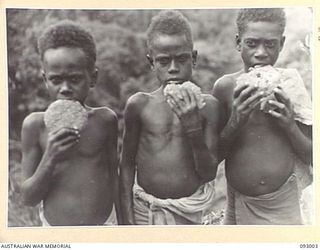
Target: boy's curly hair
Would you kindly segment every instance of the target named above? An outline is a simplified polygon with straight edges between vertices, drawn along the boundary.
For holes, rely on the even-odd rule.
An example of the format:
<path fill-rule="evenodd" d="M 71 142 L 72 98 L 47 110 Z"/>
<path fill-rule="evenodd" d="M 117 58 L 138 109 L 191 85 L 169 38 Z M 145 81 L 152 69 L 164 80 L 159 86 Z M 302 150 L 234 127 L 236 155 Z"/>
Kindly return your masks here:
<path fill-rule="evenodd" d="M 281 8 L 250 8 L 246 9 L 242 9 L 238 12 L 237 19 L 236 21 L 239 35 L 241 36 L 245 30 L 246 29 L 246 25 L 250 22 L 268 22 L 277 23 L 281 30 L 281 32 L 283 35 L 286 24 L 286 18 L 284 10 Z"/>
<path fill-rule="evenodd" d="M 174 35 L 185 35 L 187 40 L 190 45 L 191 49 L 193 48 L 193 43 L 191 27 L 189 21 L 180 12 L 173 10 L 164 10 L 159 12 L 156 16 L 153 17 L 147 31 L 147 46 L 150 52 L 152 45 L 153 39 L 157 34 Z"/>
<path fill-rule="evenodd" d="M 78 24 L 72 21 L 68 20 L 64 20 L 50 26 L 46 29 L 44 31 L 38 40 L 38 51 L 42 61 L 45 51 L 51 48 L 56 48 L 64 46 L 64 47 L 79 48 L 83 50 L 86 56 L 87 60 L 87 65 L 90 70 L 94 70 L 96 59 L 96 47 L 92 35 Z"/>

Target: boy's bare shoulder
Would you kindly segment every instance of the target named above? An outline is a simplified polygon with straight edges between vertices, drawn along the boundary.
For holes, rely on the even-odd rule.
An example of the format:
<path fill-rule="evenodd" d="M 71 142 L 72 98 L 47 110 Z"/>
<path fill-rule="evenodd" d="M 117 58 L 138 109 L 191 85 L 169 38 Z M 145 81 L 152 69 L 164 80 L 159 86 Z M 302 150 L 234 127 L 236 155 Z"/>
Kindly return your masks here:
<path fill-rule="evenodd" d="M 126 107 L 126 109 L 136 109 L 141 111 L 142 108 L 145 107 L 148 102 L 149 102 L 151 95 L 150 93 L 142 92 L 138 92 L 134 94 L 127 100 Z"/>
<path fill-rule="evenodd" d="M 232 88 L 234 87 L 236 83 L 236 79 L 241 75 L 242 71 L 240 71 L 230 74 L 228 74 L 224 75 L 217 80 L 214 85 L 214 88 L 219 88 L 223 89 L 228 88 Z"/>
<path fill-rule="evenodd" d="M 44 117 L 44 112 L 36 112 L 29 114 L 24 120 L 22 126 L 21 135 L 22 145 L 27 145 L 27 147 L 29 147 L 35 144 L 39 141 L 37 139 L 45 128 Z"/>
<path fill-rule="evenodd" d="M 90 118 L 90 113 L 94 115 L 92 116 L 96 118 L 94 119 L 102 119 L 103 121 L 104 122 L 109 123 L 113 123 L 118 121 L 118 118 L 116 113 L 111 109 L 107 107 L 97 107 L 95 108 L 91 108 L 91 110 L 89 112 L 89 116 Z"/>
<path fill-rule="evenodd" d="M 34 129 L 39 128 L 44 126 L 44 112 L 34 112 L 30 114 L 24 119 L 22 126 L 22 128 L 27 129 Z"/>
<path fill-rule="evenodd" d="M 236 79 L 243 73 L 242 71 L 238 71 L 238 72 L 230 74 L 227 74 L 219 78 L 214 84 L 212 92 L 213 95 L 220 99 L 224 97 L 225 95 L 233 90 L 236 84 Z"/>

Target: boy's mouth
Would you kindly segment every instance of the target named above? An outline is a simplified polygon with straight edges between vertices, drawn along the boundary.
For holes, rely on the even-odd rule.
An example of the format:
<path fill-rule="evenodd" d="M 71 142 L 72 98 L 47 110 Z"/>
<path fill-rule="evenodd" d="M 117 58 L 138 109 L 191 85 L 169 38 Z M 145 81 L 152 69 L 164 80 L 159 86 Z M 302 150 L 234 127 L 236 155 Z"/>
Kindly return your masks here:
<path fill-rule="evenodd" d="M 168 84 L 182 84 L 184 81 L 185 80 L 179 79 L 169 79 L 165 82 Z"/>
<path fill-rule="evenodd" d="M 269 63 L 256 63 L 255 65 L 254 63 L 252 67 L 254 68 L 261 67 L 269 65 Z"/>
<path fill-rule="evenodd" d="M 61 96 L 61 95 L 56 98 L 59 100 L 73 100 L 72 96 Z"/>

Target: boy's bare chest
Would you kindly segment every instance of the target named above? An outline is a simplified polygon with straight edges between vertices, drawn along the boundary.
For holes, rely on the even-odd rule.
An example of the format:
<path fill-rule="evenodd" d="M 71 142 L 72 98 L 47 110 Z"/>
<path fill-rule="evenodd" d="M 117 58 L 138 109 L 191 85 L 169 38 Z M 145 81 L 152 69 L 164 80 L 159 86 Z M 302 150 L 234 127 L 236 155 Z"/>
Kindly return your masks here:
<path fill-rule="evenodd" d="M 170 108 L 168 105 L 168 107 L 164 106 L 165 107 L 159 107 L 156 109 L 152 109 L 152 108 L 144 110 L 144 111 L 141 115 L 142 123 L 142 127 L 144 131 L 155 136 L 160 136 L 175 135 L 179 135 L 182 133 L 182 129 L 180 121 L 178 117 L 173 112 Z"/>
<path fill-rule="evenodd" d="M 94 124 L 90 123 L 80 132 L 80 138 L 78 142 L 71 148 L 69 152 L 70 156 L 74 154 L 75 156 L 87 158 L 94 157 L 102 152 L 105 147 L 106 149 L 106 143 L 107 133 L 105 132 L 108 128 L 103 129 L 92 125 Z M 40 138 L 40 144 L 43 151 L 45 150 L 48 140 L 48 134 L 45 130 Z"/>

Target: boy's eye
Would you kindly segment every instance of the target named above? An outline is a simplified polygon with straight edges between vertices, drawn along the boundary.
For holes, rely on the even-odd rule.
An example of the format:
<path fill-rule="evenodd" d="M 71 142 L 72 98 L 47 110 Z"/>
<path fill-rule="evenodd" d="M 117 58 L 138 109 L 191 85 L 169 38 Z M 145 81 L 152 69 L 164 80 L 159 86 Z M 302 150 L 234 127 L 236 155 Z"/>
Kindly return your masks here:
<path fill-rule="evenodd" d="M 268 48 L 274 48 L 276 44 L 276 42 L 274 41 L 265 41 L 265 46 Z"/>
<path fill-rule="evenodd" d="M 62 83 L 63 79 L 61 77 L 55 76 L 57 77 L 50 77 L 49 79 L 54 85 L 58 85 L 58 84 Z"/>
<path fill-rule="evenodd" d="M 167 65 L 169 62 L 169 58 L 160 58 L 157 60 L 158 62 L 159 63 L 162 65 Z"/>
<path fill-rule="evenodd" d="M 188 60 L 188 56 L 181 56 L 177 58 L 180 63 L 183 63 L 187 61 Z"/>
<path fill-rule="evenodd" d="M 246 40 L 245 43 L 248 47 L 253 47 L 257 46 L 257 45 L 256 41 L 252 40 Z"/>
<path fill-rule="evenodd" d="M 72 83 L 78 83 L 81 79 L 81 77 L 79 76 L 73 76 L 69 77 L 69 82 Z"/>

